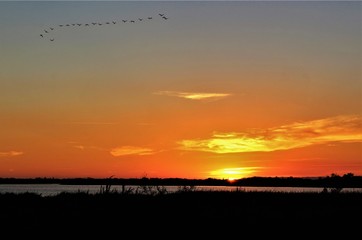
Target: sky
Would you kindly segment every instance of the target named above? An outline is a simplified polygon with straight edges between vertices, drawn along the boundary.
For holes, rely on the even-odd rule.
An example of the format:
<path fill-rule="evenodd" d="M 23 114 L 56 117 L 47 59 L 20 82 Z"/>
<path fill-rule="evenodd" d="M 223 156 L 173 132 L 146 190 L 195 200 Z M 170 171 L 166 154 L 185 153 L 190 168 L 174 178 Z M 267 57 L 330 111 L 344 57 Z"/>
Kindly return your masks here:
<path fill-rule="evenodd" d="M 0 1 L 0 177 L 32 178 L 37 177 L 69 178 L 74 177 L 115 178 L 179 178 L 202 179 L 207 178 L 234 179 L 257 176 L 266 177 L 307 177 L 351 173 L 362 176 L 362 2 L 354 1 L 134 1 Z"/>

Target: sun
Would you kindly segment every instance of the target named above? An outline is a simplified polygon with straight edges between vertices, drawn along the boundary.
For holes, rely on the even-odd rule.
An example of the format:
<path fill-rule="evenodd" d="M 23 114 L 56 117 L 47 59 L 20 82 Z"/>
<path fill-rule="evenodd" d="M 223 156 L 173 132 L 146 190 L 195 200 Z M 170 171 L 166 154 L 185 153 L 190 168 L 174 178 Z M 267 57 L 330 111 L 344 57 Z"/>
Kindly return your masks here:
<path fill-rule="evenodd" d="M 240 167 L 238 168 L 227 168 L 215 170 L 210 172 L 210 175 L 216 178 L 221 179 L 226 179 L 230 182 L 232 182 L 238 179 L 250 176 L 255 172 L 256 172 L 255 167 Z"/>
<path fill-rule="evenodd" d="M 235 182 L 236 178 L 229 178 L 226 180 L 230 183 L 231 183 Z"/>
<path fill-rule="evenodd" d="M 222 169 L 216 170 L 211 172 L 211 175 L 215 176 L 217 178 L 222 179 L 226 179 L 229 181 L 233 181 L 239 178 L 242 178 L 243 176 L 243 174 L 242 169 L 238 168 L 224 168 L 226 169 Z"/>

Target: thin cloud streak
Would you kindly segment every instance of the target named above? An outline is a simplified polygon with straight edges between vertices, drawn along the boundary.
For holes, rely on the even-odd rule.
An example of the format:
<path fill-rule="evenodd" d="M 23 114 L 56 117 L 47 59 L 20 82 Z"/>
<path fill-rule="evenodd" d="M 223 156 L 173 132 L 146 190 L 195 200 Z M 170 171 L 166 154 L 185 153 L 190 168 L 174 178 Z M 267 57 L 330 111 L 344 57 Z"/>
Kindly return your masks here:
<path fill-rule="evenodd" d="M 21 151 L 9 151 L 7 152 L 0 152 L 0 157 L 12 157 L 22 155 L 25 153 Z"/>
<path fill-rule="evenodd" d="M 88 150 L 92 150 L 105 151 L 116 157 L 124 156 L 129 155 L 140 155 L 138 156 L 147 155 L 152 155 L 163 151 L 155 151 L 154 149 L 141 147 L 133 146 L 125 146 L 117 147 L 110 149 L 94 146 L 88 146 L 80 144 L 76 142 L 69 142 L 76 145 L 71 146 L 82 151 Z"/>
<path fill-rule="evenodd" d="M 231 96 L 233 94 L 227 93 L 212 93 L 192 92 L 187 92 L 169 91 L 161 91 L 153 93 L 157 95 L 162 95 L 172 97 L 176 97 L 188 99 L 193 100 L 216 100 Z"/>
<path fill-rule="evenodd" d="M 109 150 L 101 147 L 89 145 L 83 145 L 83 144 L 76 141 L 70 141 L 67 143 L 72 145 L 72 147 L 79 149 L 83 151 L 84 150 L 90 149 L 102 151 L 107 151 Z"/>
<path fill-rule="evenodd" d="M 74 147 L 81 150 L 84 150 L 86 147 L 82 145 L 75 145 Z"/>
<path fill-rule="evenodd" d="M 116 157 L 128 155 L 152 155 L 156 153 L 153 149 L 140 147 L 132 146 L 121 146 L 123 147 L 119 147 L 111 149 L 110 154 Z"/>
<path fill-rule="evenodd" d="M 64 124 L 75 125 L 115 125 L 120 123 L 114 122 L 68 122 Z"/>
<path fill-rule="evenodd" d="M 305 147 L 317 144 L 324 144 L 332 142 L 362 142 L 362 117 L 355 115 L 349 115 L 347 116 L 340 116 L 310 121 L 293 123 L 293 124 L 262 130 L 263 129 L 234 133 L 215 133 L 210 139 L 203 139 L 185 140 L 178 142 L 181 146 L 179 149 L 193 151 L 200 151 L 217 153 L 221 154 L 226 153 L 259 152 L 267 152 Z"/>

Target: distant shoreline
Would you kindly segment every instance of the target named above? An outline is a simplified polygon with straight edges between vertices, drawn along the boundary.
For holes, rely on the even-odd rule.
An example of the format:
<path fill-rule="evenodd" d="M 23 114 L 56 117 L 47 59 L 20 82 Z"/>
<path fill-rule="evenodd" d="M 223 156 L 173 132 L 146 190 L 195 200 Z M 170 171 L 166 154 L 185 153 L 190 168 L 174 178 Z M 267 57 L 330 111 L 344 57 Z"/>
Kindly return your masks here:
<path fill-rule="evenodd" d="M 215 178 L 199 179 L 171 178 L 112 178 L 114 177 L 106 178 L 28 178 L 0 178 L 0 184 L 51 184 L 74 185 L 138 185 L 161 186 L 243 186 L 266 187 L 321 187 L 332 188 L 330 187 L 339 188 L 362 188 L 362 176 L 355 176 L 352 174 L 346 174 L 342 176 L 334 175 L 332 174 L 331 176 L 310 178 L 294 177 L 253 177 L 237 179 L 231 181 L 227 179 L 213 179 Z"/>

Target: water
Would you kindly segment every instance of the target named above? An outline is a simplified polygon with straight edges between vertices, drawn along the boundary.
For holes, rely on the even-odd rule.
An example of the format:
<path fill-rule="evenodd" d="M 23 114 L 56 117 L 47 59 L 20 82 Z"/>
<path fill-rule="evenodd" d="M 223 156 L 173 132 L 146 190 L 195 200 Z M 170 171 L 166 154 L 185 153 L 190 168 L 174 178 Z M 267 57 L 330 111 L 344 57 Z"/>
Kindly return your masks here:
<path fill-rule="evenodd" d="M 102 187 L 105 187 L 101 185 L 73 185 L 51 184 L 0 184 L 0 193 L 23 193 L 27 192 L 40 194 L 43 196 L 49 196 L 56 195 L 63 192 L 87 192 L 91 194 L 99 193 Z M 260 191 L 283 192 L 321 192 L 324 188 L 314 187 L 247 187 L 225 186 L 195 186 L 194 190 L 202 190 L 209 191 L 207 190 L 220 191 L 235 191 L 239 190 L 244 191 Z M 139 186 L 132 186 L 126 185 L 124 190 L 129 190 L 133 191 L 144 192 L 144 189 Z M 184 186 L 160 186 L 168 192 L 173 192 L 178 190 Z M 349 191 L 358 192 L 362 192 L 362 188 L 344 188 L 341 192 L 351 192 Z M 111 190 L 122 192 L 122 186 L 118 185 L 111 186 Z M 148 186 L 146 190 L 150 191 L 157 193 L 158 189 L 154 186 Z"/>

